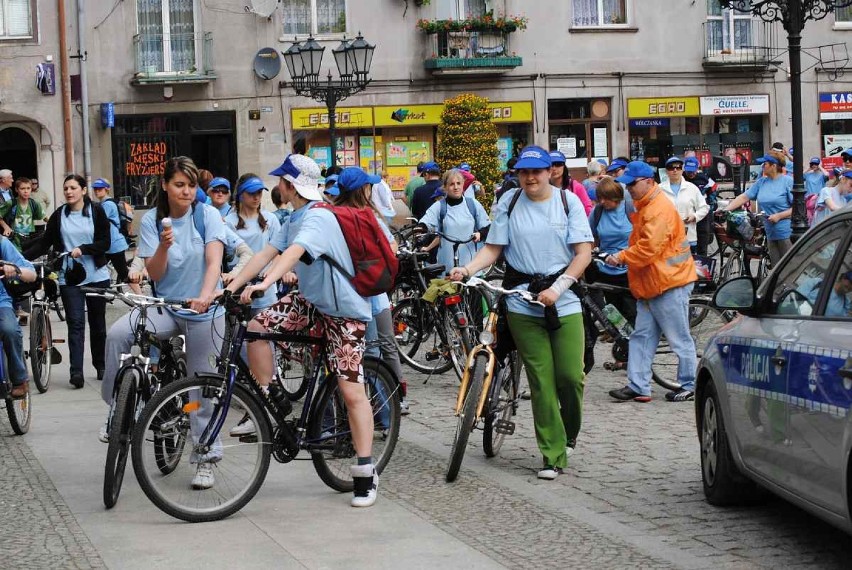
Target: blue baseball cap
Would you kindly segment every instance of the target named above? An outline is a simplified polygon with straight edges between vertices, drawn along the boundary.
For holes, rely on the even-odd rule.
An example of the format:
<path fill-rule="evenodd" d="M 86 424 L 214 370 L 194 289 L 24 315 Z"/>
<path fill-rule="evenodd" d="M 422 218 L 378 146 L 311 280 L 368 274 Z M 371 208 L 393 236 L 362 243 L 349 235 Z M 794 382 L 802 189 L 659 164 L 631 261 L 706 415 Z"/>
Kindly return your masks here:
<path fill-rule="evenodd" d="M 628 164 L 628 162 L 622 159 L 614 159 L 607 168 L 606 173 L 610 173 L 621 168 L 625 168 Z"/>
<path fill-rule="evenodd" d="M 440 166 L 436 162 L 432 161 L 427 161 L 422 166 L 422 172 L 433 174 L 440 174 L 441 172 Z"/>
<path fill-rule="evenodd" d="M 844 169 L 841 167 L 836 167 L 832 169 L 832 173 L 836 178 L 841 176 L 844 172 Z"/>
<path fill-rule="evenodd" d="M 684 172 L 691 173 L 697 172 L 699 170 L 700 164 L 697 158 L 693 156 L 691 156 L 684 159 Z"/>
<path fill-rule="evenodd" d="M 468 172 L 472 171 L 471 170 L 469 163 L 463 162 L 465 163 L 461 163 L 458 168 L 461 170 Z"/>
<path fill-rule="evenodd" d="M 334 186 L 330 186 L 323 190 L 323 193 L 329 196 L 336 197 L 340 195 L 340 188 L 336 185 L 332 185 Z"/>
<path fill-rule="evenodd" d="M 654 168 L 645 162 L 639 161 L 634 161 L 627 164 L 624 173 L 615 179 L 618 182 L 628 185 L 641 178 L 653 178 L 656 172 Z"/>
<path fill-rule="evenodd" d="M 766 154 L 762 157 L 755 160 L 756 164 L 763 164 L 767 162 L 774 164 L 778 166 L 782 166 L 782 163 L 778 159 L 773 156 L 769 154 Z"/>
<path fill-rule="evenodd" d="M 111 185 L 107 179 L 102 178 L 98 178 L 93 181 L 91 186 L 93 189 L 102 188 L 111 188 Z"/>
<path fill-rule="evenodd" d="M 849 178 L 852 178 L 852 170 L 842 170 L 841 168 L 841 171 L 838 176 Z M 837 170 L 839 169 L 834 169 Z"/>
<path fill-rule="evenodd" d="M 850 148 L 843 150 L 840 154 L 842 158 L 845 155 L 852 157 L 852 148 Z"/>
<path fill-rule="evenodd" d="M 342 192 L 352 192 L 357 190 L 367 184 L 376 184 L 381 181 L 381 177 L 369 174 L 359 167 L 347 167 L 339 174 L 335 185 L 330 190 L 337 190 L 336 194 L 329 191 L 326 192 L 335 196 Z"/>
<path fill-rule="evenodd" d="M 250 177 L 242 182 L 237 188 L 237 199 L 244 193 L 248 193 L 253 194 L 267 189 L 261 179 L 257 177 Z"/>
<path fill-rule="evenodd" d="M 327 185 L 330 183 L 336 183 L 340 175 L 336 174 L 331 174 L 325 178 L 325 182 L 323 182 Z"/>
<path fill-rule="evenodd" d="M 810 165 L 815 165 L 821 164 L 821 159 L 818 157 L 812 157 L 809 162 Z"/>
<path fill-rule="evenodd" d="M 434 201 L 434 199 L 444 197 L 446 194 L 442 187 L 441 189 L 440 187 L 435 190 L 435 191 L 431 197 Z"/>
<path fill-rule="evenodd" d="M 605 168 L 608 168 L 608 163 L 606 159 L 602 158 L 599 158 L 595 160 Z"/>
<path fill-rule="evenodd" d="M 208 189 L 210 189 L 223 186 L 227 188 L 230 193 L 231 187 L 230 182 L 226 179 L 222 177 L 214 177 L 208 185 Z"/>
<path fill-rule="evenodd" d="M 554 164 L 562 163 L 563 165 L 566 161 L 566 157 L 561 151 L 555 150 L 549 153 L 551 159 L 551 163 Z"/>
<path fill-rule="evenodd" d="M 665 165 L 666 166 L 668 166 L 672 164 L 680 163 L 683 165 L 685 164 L 684 159 L 681 158 L 677 156 L 673 156 L 666 160 Z"/>
<path fill-rule="evenodd" d="M 515 170 L 526 169 L 546 169 L 552 167 L 552 160 L 550 154 L 542 148 L 537 146 L 529 146 L 522 149 L 517 162 L 514 165 Z"/>

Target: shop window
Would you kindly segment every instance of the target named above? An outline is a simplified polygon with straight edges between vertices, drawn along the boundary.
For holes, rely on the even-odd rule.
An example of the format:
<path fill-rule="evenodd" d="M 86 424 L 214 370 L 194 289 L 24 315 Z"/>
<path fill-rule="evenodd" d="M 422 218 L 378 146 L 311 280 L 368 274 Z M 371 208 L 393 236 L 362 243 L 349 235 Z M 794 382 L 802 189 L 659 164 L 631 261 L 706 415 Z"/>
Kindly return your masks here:
<path fill-rule="evenodd" d="M 750 13 L 721 7 L 718 0 L 707 0 L 707 39 L 709 51 L 719 53 L 733 53 L 747 48 L 754 45 L 753 21 Z"/>
<path fill-rule="evenodd" d="M 139 36 L 139 49 L 140 69 L 151 69 L 163 73 L 192 73 L 200 69 L 197 46 L 200 38 L 196 21 L 197 9 L 193 0 L 137 0 L 137 29 Z"/>
<path fill-rule="evenodd" d="M 549 145 L 551 150 L 560 150 L 566 157 L 568 167 L 572 169 L 584 169 L 589 161 L 596 158 L 611 159 L 609 146 L 610 132 L 610 101 L 601 99 L 572 99 L 568 100 L 548 100 L 548 125 Z M 571 171 L 575 176 L 584 176 L 583 171 Z"/>
<path fill-rule="evenodd" d="M 284 36 L 330 35 L 335 34 L 342 34 L 346 32 L 346 0 L 283 0 L 281 5 Z"/>
<path fill-rule="evenodd" d="M 34 19 L 31 17 L 34 12 L 33 0 L 0 0 L 0 40 L 35 39 L 34 24 Z"/>
<path fill-rule="evenodd" d="M 440 20 L 451 19 L 458 20 L 462 19 L 482 17 L 493 8 L 489 5 L 494 3 L 488 0 L 436 0 L 436 18 Z"/>
<path fill-rule="evenodd" d="M 573 25 L 577 27 L 601 27 L 627 24 L 627 0 L 573 0 Z"/>

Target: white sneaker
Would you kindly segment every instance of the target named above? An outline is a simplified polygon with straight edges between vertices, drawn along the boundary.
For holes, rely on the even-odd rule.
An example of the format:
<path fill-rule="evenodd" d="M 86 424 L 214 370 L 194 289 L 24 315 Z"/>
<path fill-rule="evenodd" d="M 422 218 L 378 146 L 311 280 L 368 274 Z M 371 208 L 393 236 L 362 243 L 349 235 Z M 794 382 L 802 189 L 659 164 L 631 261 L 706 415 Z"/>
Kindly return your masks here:
<path fill-rule="evenodd" d="M 575 448 L 570 446 L 566 446 L 565 450 L 566 452 L 566 458 L 570 458 L 570 456 L 574 453 L 575 449 Z"/>
<path fill-rule="evenodd" d="M 193 478 L 191 485 L 193 489 L 200 490 L 205 490 L 213 487 L 215 480 L 211 463 L 203 462 L 198 464 L 195 476 Z"/>
<path fill-rule="evenodd" d="M 107 419 L 102 426 L 99 431 L 98 438 L 100 442 L 105 443 L 109 443 L 109 420 Z"/>
<path fill-rule="evenodd" d="M 410 410 L 409 403 L 405 400 L 401 400 L 400 403 L 400 413 L 403 417 L 410 414 Z"/>
<path fill-rule="evenodd" d="M 353 497 L 351 502 L 351 506 L 356 507 L 371 507 L 376 501 L 379 478 L 372 463 L 367 465 L 355 465 L 351 466 L 351 473 L 354 483 Z"/>
<path fill-rule="evenodd" d="M 537 473 L 537 478 L 545 480 L 552 480 L 556 479 L 558 475 L 562 472 L 562 469 L 557 467 L 546 466 Z"/>
<path fill-rule="evenodd" d="M 237 437 L 251 435 L 256 432 L 256 427 L 247 413 L 240 421 L 240 422 L 229 431 L 229 435 L 232 437 Z"/>

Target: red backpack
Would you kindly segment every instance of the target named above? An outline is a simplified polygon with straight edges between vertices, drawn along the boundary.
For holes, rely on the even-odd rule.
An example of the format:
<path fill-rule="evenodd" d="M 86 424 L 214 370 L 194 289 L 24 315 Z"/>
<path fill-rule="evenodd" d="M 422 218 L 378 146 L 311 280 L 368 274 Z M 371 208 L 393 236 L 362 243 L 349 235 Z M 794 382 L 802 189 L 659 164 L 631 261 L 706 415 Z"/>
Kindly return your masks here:
<path fill-rule="evenodd" d="M 311 207 L 328 209 L 335 215 L 349 250 L 354 270 L 354 275 L 350 274 L 339 262 L 326 255 L 321 256 L 351 282 L 357 293 L 363 297 L 369 297 L 388 292 L 392 289 L 398 270 L 398 261 L 377 219 L 374 211 L 370 208 L 356 208 L 340 206 L 332 206 L 326 203 L 318 203 Z"/>

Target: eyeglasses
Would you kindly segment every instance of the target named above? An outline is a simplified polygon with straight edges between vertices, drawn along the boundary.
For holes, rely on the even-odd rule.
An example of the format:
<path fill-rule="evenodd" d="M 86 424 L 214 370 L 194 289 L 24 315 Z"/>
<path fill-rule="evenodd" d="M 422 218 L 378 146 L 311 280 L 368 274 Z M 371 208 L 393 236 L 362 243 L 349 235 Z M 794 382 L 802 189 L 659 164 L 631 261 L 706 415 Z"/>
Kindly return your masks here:
<path fill-rule="evenodd" d="M 684 166 L 680 165 L 668 165 L 664 168 L 668 171 L 675 171 L 682 170 Z"/>
<path fill-rule="evenodd" d="M 223 187 L 217 187 L 210 189 L 210 193 L 219 194 L 229 194 L 230 192 L 227 188 Z"/>
<path fill-rule="evenodd" d="M 637 183 L 641 181 L 648 180 L 648 178 L 638 178 L 633 181 L 633 182 L 626 184 L 627 188 L 630 188 L 636 185 Z"/>

